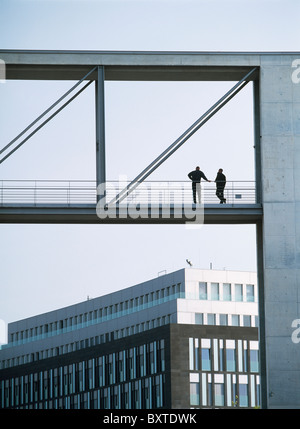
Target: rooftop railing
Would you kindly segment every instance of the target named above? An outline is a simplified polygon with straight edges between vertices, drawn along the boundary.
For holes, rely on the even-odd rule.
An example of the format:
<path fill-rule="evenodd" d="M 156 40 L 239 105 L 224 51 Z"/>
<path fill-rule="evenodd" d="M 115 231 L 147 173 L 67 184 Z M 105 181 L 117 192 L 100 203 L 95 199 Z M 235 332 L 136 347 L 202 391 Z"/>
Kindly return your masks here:
<path fill-rule="evenodd" d="M 108 181 L 105 185 L 101 186 L 101 192 L 97 189 L 95 181 L 68 181 L 24 180 L 20 181 L 16 180 L 2 180 L 0 183 L 0 206 L 9 205 L 60 205 L 64 206 L 79 205 L 89 205 L 97 203 L 97 194 L 103 194 L 105 188 L 106 200 L 108 204 L 131 182 L 115 181 Z M 193 204 L 192 182 L 188 181 L 144 181 L 120 203 L 121 205 L 132 204 Z M 256 204 L 256 193 L 254 181 L 227 181 L 223 196 L 226 200 L 226 204 L 234 205 L 239 204 Z M 216 183 L 201 182 L 201 202 L 204 204 L 218 204 L 220 201 L 216 195 Z"/>

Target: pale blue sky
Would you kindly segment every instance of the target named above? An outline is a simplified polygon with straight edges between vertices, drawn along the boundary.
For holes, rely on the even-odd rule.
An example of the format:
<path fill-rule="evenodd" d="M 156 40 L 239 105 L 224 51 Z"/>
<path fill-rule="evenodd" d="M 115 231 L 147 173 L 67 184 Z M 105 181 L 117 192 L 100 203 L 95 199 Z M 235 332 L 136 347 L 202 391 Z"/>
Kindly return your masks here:
<path fill-rule="evenodd" d="M 255 231 L 254 226 L 206 226 L 198 230 L 188 230 L 183 226 L 88 226 L 0 225 L 0 319 L 9 322 L 71 304 L 129 286 L 156 276 L 162 270 L 172 271 L 184 267 L 186 258 L 191 259 L 196 267 L 209 268 L 210 261 L 216 269 L 256 270 Z M 206 0 L 141 0 L 137 1 L 41 0 L 0 0 L 0 48 L 6 49 L 186 51 L 299 51 L 299 2 L 295 0 Z M 107 179 L 117 179 L 120 173 L 132 178 L 177 137 L 232 85 L 228 83 L 167 83 L 121 83 L 106 83 L 107 153 Z M 94 143 L 93 88 L 90 87 L 80 98 L 1 166 L 0 179 L 94 179 Z M 156 173 L 155 179 L 185 180 L 187 173 L 198 163 L 212 180 L 218 167 L 223 166 L 229 180 L 253 180 L 252 89 L 249 84 L 232 102 L 202 129 Z M 4 145 L 71 86 L 71 82 L 7 82 L 0 85 L 0 148 Z"/>
<path fill-rule="evenodd" d="M 121 50 L 202 50 L 206 51 L 233 50 L 245 51 L 252 50 L 297 50 L 299 39 L 297 32 L 300 3 L 296 0 L 127 0 L 66 0 L 1 0 L 1 45 L 10 48 L 34 49 Z"/>

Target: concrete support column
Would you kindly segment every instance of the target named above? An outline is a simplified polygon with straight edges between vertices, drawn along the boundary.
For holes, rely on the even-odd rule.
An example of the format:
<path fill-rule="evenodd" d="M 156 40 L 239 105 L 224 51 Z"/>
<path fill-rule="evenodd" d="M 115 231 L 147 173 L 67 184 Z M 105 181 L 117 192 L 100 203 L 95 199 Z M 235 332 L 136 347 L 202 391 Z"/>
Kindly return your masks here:
<path fill-rule="evenodd" d="M 106 169 L 105 146 L 105 105 L 104 82 L 105 78 L 104 73 L 104 66 L 98 66 L 97 75 L 97 79 L 95 82 L 95 100 L 96 104 L 95 108 L 96 116 L 96 178 L 97 188 L 99 192 L 97 196 L 97 200 L 105 198 Z"/>
<path fill-rule="evenodd" d="M 265 301 L 264 292 L 264 266 L 263 262 L 264 258 L 263 249 L 263 227 L 262 222 L 258 222 L 256 226 L 257 256 L 257 269 L 258 291 L 259 301 L 258 299 L 260 320 L 259 324 L 260 356 L 261 395 L 261 405 L 263 409 L 267 408 L 267 399 L 268 393 L 267 384 L 266 361 L 265 321 L 265 309 L 264 305 Z M 261 150 L 261 128 L 260 124 L 261 120 L 260 111 L 260 84 L 259 80 L 253 81 L 253 94 L 254 100 L 253 104 L 254 108 L 254 134 L 255 156 L 255 169 L 256 191 L 256 201 L 261 204 L 262 200 L 262 173 Z"/>
<path fill-rule="evenodd" d="M 300 319 L 300 186 L 300 83 L 294 82 L 292 78 L 293 71 L 292 65 L 296 57 L 292 55 L 271 55 L 261 58 L 260 85 L 260 117 L 262 181 L 263 223 L 258 246 L 263 246 L 261 273 L 263 277 L 264 288 L 263 295 L 264 301 L 260 303 L 260 320 L 264 327 L 264 335 L 261 339 L 261 350 L 266 364 L 263 385 L 264 402 L 268 408 L 300 408 L 300 345 L 297 341 L 299 336 L 293 336 L 293 321 Z"/>

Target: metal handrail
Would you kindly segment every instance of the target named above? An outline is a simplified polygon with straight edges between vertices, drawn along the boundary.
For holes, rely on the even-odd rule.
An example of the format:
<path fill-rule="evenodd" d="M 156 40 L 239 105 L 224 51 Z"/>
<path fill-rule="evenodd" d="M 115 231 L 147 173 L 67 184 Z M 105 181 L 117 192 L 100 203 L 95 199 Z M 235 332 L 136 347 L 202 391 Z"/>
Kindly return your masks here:
<path fill-rule="evenodd" d="M 37 205 L 58 204 L 66 206 L 81 204 L 96 204 L 97 200 L 97 192 L 96 181 L 82 180 L 68 180 L 64 181 L 56 180 L 2 180 L 0 183 L 0 206 L 15 204 L 21 205 L 23 204 L 36 206 Z M 191 181 L 143 181 L 138 188 L 124 199 L 122 204 L 189 204 L 193 202 Z M 256 193 L 254 181 L 227 181 L 223 196 L 227 199 L 227 204 L 256 204 Z M 216 183 L 201 182 L 202 194 L 202 204 L 218 204 L 219 201 L 216 195 Z M 106 200 L 108 201 L 118 195 L 118 192 L 126 186 L 127 181 L 109 181 L 105 183 Z"/>

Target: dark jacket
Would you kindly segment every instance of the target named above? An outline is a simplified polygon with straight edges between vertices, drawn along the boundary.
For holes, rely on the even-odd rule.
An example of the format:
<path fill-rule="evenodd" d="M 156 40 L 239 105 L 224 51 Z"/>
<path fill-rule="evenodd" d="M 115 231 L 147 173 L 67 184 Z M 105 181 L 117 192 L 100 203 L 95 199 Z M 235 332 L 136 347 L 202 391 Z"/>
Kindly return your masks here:
<path fill-rule="evenodd" d="M 199 183 L 201 182 L 201 178 L 202 178 L 207 181 L 209 181 L 208 180 L 205 175 L 201 170 L 194 170 L 188 174 L 189 179 L 190 179 L 194 182 Z"/>
<path fill-rule="evenodd" d="M 223 173 L 219 173 L 218 171 L 215 181 L 218 189 L 224 189 L 226 184 L 226 177 Z"/>

